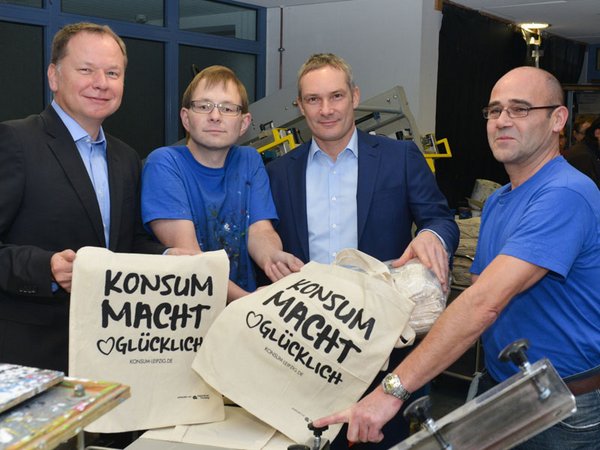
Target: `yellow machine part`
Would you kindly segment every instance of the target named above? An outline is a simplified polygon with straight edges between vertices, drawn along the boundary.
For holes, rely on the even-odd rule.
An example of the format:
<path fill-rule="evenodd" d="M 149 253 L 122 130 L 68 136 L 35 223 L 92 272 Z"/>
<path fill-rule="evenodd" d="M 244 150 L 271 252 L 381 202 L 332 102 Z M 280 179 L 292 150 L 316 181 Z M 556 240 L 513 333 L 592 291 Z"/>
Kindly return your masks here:
<path fill-rule="evenodd" d="M 433 173 L 435 173 L 435 160 L 441 158 L 451 158 L 452 155 L 448 140 L 446 137 L 435 142 L 438 149 L 440 149 L 443 145 L 444 153 L 424 153 L 424 157 L 425 157 L 428 164 Z"/>

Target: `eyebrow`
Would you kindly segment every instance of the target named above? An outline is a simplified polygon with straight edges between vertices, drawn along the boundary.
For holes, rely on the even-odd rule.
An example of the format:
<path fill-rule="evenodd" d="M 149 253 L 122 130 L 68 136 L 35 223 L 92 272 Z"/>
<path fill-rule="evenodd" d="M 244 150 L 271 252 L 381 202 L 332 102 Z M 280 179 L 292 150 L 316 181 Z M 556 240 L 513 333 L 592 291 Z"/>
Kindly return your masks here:
<path fill-rule="evenodd" d="M 340 93 L 346 93 L 347 91 L 343 89 L 340 89 L 333 91 L 322 94 L 314 93 L 304 93 L 301 98 L 310 97 L 318 97 L 329 96 L 334 95 Z"/>
<path fill-rule="evenodd" d="M 521 104 L 526 105 L 531 107 L 532 103 L 526 100 L 522 99 L 509 99 L 509 105 Z M 499 101 L 493 101 L 488 104 L 488 106 L 497 106 L 503 104 Z"/>

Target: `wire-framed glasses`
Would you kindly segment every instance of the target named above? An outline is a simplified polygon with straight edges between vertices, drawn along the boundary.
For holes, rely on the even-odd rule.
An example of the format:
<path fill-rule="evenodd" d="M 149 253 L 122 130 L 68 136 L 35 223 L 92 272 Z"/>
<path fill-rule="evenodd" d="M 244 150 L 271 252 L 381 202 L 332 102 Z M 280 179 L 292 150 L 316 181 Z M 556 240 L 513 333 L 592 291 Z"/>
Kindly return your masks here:
<path fill-rule="evenodd" d="M 498 106 L 488 106 L 483 108 L 482 112 L 484 119 L 498 119 L 504 110 L 505 110 L 510 118 L 520 118 L 528 116 L 530 110 L 545 109 L 555 109 L 561 105 L 549 105 L 547 106 L 512 106 L 504 107 Z"/>
<path fill-rule="evenodd" d="M 217 104 L 209 101 L 191 101 L 190 104 L 191 104 L 190 108 L 194 113 L 208 114 L 212 112 L 216 107 L 221 114 L 227 116 L 238 116 L 242 110 L 242 106 L 235 104 L 226 102 Z"/>

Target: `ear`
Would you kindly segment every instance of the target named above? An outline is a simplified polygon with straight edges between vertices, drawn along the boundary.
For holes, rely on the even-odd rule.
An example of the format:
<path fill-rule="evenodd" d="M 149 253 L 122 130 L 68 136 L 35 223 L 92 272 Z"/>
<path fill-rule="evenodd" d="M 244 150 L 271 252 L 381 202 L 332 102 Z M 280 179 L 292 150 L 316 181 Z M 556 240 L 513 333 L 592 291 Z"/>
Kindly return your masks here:
<path fill-rule="evenodd" d="M 248 129 L 251 122 L 252 118 L 250 113 L 243 114 L 242 121 L 239 136 L 241 137 L 247 130 Z"/>
<path fill-rule="evenodd" d="M 58 89 L 58 69 L 56 65 L 52 63 L 48 67 L 47 71 L 47 75 L 49 86 L 52 92 L 56 92 Z"/>
<path fill-rule="evenodd" d="M 567 121 L 568 117 L 568 109 L 564 106 L 560 106 L 553 111 L 553 121 L 554 119 L 552 130 L 558 134 L 564 127 Z"/>
<path fill-rule="evenodd" d="M 600 139 L 600 128 L 598 128 L 594 130 L 594 135 L 599 141 Z"/>
<path fill-rule="evenodd" d="M 299 97 L 297 97 L 296 102 L 299 109 L 302 115 L 305 116 L 305 112 L 303 107 L 301 98 Z"/>
<path fill-rule="evenodd" d="M 352 91 L 353 107 L 353 108 L 357 108 L 360 102 L 360 91 L 358 87 L 359 86 L 355 86 Z"/>
<path fill-rule="evenodd" d="M 184 128 L 188 133 L 190 128 L 189 123 L 189 111 L 185 108 L 181 108 L 180 113 L 180 117 Z"/>

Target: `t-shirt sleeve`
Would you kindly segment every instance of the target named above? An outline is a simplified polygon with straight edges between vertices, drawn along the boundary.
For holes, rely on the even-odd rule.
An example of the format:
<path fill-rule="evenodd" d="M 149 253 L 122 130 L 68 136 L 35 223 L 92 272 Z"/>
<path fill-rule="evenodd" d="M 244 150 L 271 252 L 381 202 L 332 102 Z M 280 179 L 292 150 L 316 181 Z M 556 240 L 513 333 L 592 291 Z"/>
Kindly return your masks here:
<path fill-rule="evenodd" d="M 178 167 L 177 162 L 179 155 L 166 148 L 161 148 L 151 153 L 145 163 L 142 175 L 142 193 L 141 197 L 142 211 L 142 219 L 145 227 L 149 230 L 148 223 L 158 219 L 180 219 L 189 220 L 193 219 L 181 172 Z"/>
<path fill-rule="evenodd" d="M 278 219 L 270 188 L 269 179 L 263 162 L 258 152 L 254 151 L 250 155 L 250 166 L 252 170 L 251 184 L 249 204 L 249 225 L 261 220 L 270 220 L 277 221 Z"/>
<path fill-rule="evenodd" d="M 561 189 L 549 188 L 538 193 L 535 199 L 529 203 L 514 231 L 508 238 L 500 250 L 501 254 L 515 257 L 546 269 L 562 278 L 566 277 L 577 258 L 584 250 L 586 241 L 595 238 L 589 234 L 596 231 L 594 214 L 588 202 L 577 192 L 570 189 Z M 477 257 L 471 272 L 478 273 L 484 268 L 478 266 Z"/>

